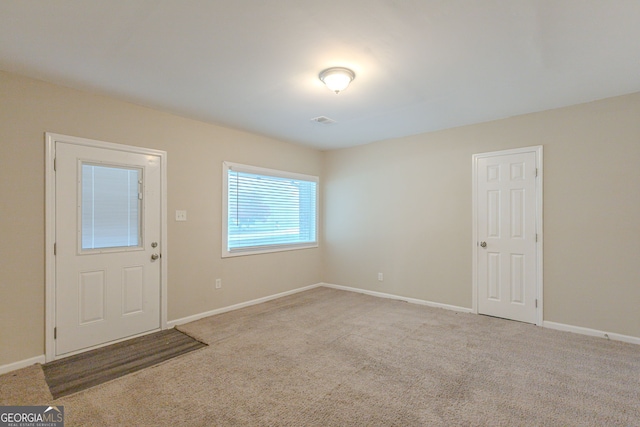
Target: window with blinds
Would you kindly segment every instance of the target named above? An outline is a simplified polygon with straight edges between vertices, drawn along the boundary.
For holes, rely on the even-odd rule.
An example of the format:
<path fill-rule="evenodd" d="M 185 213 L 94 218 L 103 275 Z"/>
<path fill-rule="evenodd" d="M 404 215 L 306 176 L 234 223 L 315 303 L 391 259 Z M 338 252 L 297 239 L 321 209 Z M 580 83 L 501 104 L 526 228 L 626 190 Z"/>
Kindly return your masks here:
<path fill-rule="evenodd" d="M 141 230 L 141 200 L 142 170 L 108 165 L 98 165 L 82 163 L 81 174 L 81 246 L 83 250 L 140 246 Z"/>
<path fill-rule="evenodd" d="M 318 177 L 291 173 L 226 162 L 223 165 L 223 256 L 233 256 L 313 247 L 317 247 L 317 195 Z"/>

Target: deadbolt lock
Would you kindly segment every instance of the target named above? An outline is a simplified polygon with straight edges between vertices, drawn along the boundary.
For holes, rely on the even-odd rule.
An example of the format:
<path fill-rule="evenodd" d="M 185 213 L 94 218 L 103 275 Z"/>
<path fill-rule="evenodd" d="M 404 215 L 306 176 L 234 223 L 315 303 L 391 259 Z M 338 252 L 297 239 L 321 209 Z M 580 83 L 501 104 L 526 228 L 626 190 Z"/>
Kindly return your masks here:
<path fill-rule="evenodd" d="M 152 242 L 151 245 L 152 248 L 156 248 L 158 245 L 158 243 L 156 242 Z"/>

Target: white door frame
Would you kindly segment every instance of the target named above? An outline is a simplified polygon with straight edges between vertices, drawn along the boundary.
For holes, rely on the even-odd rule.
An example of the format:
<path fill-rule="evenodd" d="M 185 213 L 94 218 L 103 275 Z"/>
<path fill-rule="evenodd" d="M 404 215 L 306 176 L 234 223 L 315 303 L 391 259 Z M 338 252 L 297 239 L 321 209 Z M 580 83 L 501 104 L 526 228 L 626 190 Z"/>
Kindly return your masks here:
<path fill-rule="evenodd" d="M 477 198 L 477 191 L 478 185 L 477 181 L 478 165 L 478 160 L 483 158 L 514 154 L 535 153 L 537 174 L 536 179 L 536 232 L 537 236 L 536 255 L 536 296 L 537 300 L 536 315 L 536 325 L 542 326 L 543 322 L 543 146 L 535 146 L 491 152 L 476 154 L 472 156 L 472 261 L 472 311 L 478 315 L 478 248 L 479 248 L 477 224 L 478 219 L 477 210 L 478 203 Z"/>
<path fill-rule="evenodd" d="M 56 226 L 55 208 L 56 204 L 55 181 L 56 183 L 55 170 L 56 142 L 60 142 L 98 148 L 128 152 L 137 154 L 158 156 L 160 158 L 161 186 L 161 226 L 162 258 L 160 276 L 161 283 L 160 298 L 160 329 L 167 329 L 167 270 L 168 261 L 167 232 L 167 184 L 166 180 L 167 162 L 167 153 L 164 151 L 100 141 L 46 132 L 45 137 L 46 152 L 45 175 L 45 311 L 45 360 L 48 362 L 56 359 L 55 348 L 54 328 L 56 324 L 56 266 L 54 250 Z M 80 350 L 82 352 L 96 347 Z"/>

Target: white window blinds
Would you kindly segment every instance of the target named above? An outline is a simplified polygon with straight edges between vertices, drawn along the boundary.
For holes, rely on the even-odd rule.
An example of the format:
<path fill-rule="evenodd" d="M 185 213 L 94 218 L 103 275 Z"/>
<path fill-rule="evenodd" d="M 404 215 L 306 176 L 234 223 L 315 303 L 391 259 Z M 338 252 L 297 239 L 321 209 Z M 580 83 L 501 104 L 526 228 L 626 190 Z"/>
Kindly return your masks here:
<path fill-rule="evenodd" d="M 259 168 L 225 162 L 224 167 L 225 174 L 226 234 L 226 244 L 222 254 L 228 256 L 277 250 L 284 250 L 304 247 L 317 246 L 317 177 Z"/>
<path fill-rule="evenodd" d="M 139 246 L 141 217 L 140 200 L 142 178 L 141 170 L 113 166 L 97 165 L 83 163 L 82 167 L 81 192 L 82 200 L 81 204 L 82 210 L 82 250 L 103 248 Z"/>

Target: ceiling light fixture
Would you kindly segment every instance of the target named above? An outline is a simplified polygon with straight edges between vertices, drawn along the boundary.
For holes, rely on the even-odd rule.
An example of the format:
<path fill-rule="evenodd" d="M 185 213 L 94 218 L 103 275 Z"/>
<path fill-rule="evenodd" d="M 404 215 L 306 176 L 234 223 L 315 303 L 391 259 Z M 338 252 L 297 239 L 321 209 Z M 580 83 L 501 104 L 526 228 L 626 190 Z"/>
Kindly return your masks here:
<path fill-rule="evenodd" d="M 334 67 L 322 71 L 319 75 L 320 80 L 331 90 L 337 94 L 341 91 L 347 88 L 351 82 L 355 77 L 355 73 L 351 70 L 346 68 L 338 67 Z"/>

